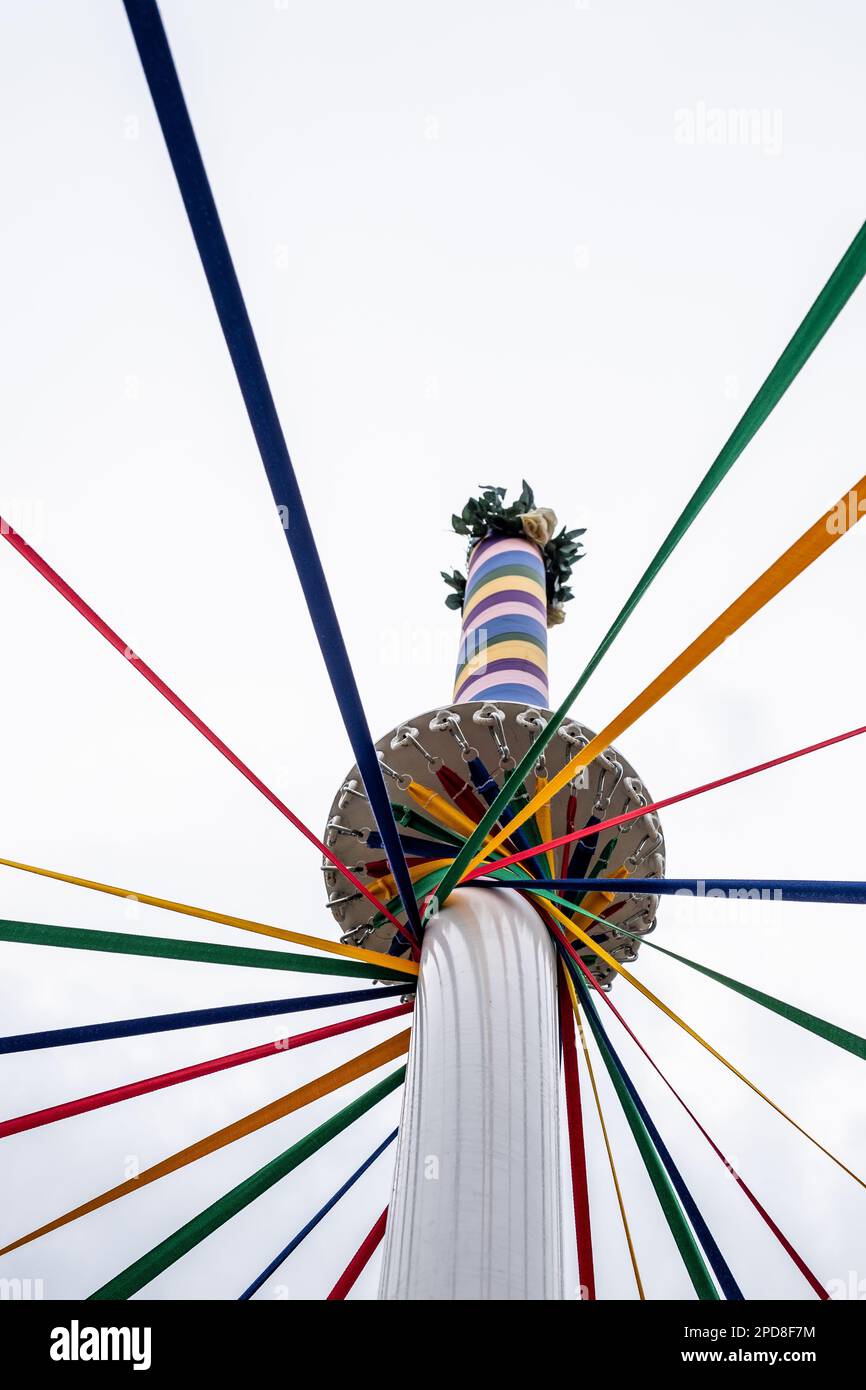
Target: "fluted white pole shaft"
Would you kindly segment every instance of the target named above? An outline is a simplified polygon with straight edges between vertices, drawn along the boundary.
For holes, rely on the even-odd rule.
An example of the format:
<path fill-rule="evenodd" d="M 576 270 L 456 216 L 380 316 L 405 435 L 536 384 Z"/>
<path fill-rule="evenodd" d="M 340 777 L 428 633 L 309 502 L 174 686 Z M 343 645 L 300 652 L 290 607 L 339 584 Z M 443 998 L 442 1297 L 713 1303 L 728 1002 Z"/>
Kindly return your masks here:
<path fill-rule="evenodd" d="M 519 895 L 468 889 L 456 890 L 425 935 L 379 1295 L 382 1299 L 445 1300 L 535 1300 L 563 1298 L 558 1096 L 559 1051 L 557 1023 L 555 957 L 548 934 L 533 909 Z"/>

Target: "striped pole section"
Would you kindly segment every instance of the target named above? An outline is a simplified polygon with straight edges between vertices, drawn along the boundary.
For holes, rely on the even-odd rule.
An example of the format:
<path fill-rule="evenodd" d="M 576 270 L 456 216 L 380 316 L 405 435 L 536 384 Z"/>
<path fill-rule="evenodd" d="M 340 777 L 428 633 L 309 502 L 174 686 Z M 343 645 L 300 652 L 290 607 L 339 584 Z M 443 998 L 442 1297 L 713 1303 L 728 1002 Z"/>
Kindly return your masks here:
<path fill-rule="evenodd" d="M 453 701 L 513 701 L 549 709 L 547 662 L 547 605 L 545 571 L 540 548 L 527 539 L 511 537 L 490 537 L 476 544 L 470 557 Z"/>

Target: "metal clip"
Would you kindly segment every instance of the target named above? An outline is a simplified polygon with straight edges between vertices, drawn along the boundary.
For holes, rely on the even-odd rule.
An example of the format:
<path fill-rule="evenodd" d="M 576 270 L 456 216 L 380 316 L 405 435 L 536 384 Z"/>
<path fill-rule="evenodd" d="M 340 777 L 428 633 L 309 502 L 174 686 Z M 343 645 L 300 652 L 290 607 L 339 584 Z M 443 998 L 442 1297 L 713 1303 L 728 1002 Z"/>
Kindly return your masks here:
<path fill-rule="evenodd" d="M 658 823 L 654 815 L 647 818 L 651 833 L 644 835 L 636 849 L 625 862 L 630 871 L 634 872 L 638 864 L 654 855 L 661 847 L 663 843 L 663 837 Z"/>
<path fill-rule="evenodd" d="M 366 924 L 362 924 L 341 935 L 341 940 L 342 944 L 362 946 L 375 929 L 372 925 Z"/>
<path fill-rule="evenodd" d="M 429 724 L 430 732 L 449 732 L 454 738 L 460 749 L 461 758 L 467 763 L 478 756 L 478 749 L 469 744 L 460 726 L 461 715 L 447 708 L 439 710 Z"/>
<path fill-rule="evenodd" d="M 601 765 L 595 800 L 593 807 L 593 814 L 602 815 L 608 808 L 618 785 L 624 774 L 624 768 L 608 750 L 598 755 L 597 760 Z M 604 790 L 606 775 L 609 771 L 614 774 L 613 784 L 609 793 L 605 797 Z"/>
<path fill-rule="evenodd" d="M 644 793 L 641 782 L 636 777 L 626 777 L 623 782 L 627 790 L 627 796 L 620 814 L 626 814 L 633 800 L 638 808 L 648 805 L 648 800 Z M 620 836 L 630 833 L 638 818 L 633 821 L 627 822 L 619 827 Z"/>
<path fill-rule="evenodd" d="M 344 809 L 350 804 L 352 797 L 368 801 L 366 794 L 359 786 L 357 779 L 352 778 L 346 781 L 341 787 L 337 802 L 337 805 L 340 810 Z"/>
<path fill-rule="evenodd" d="M 370 831 L 368 827 L 355 828 L 343 824 L 335 817 L 327 822 L 326 833 L 326 843 L 330 848 L 334 844 L 338 836 L 348 836 L 365 843 Z"/>
<path fill-rule="evenodd" d="M 435 773 L 443 766 L 443 758 L 429 754 L 420 743 L 418 737 L 419 730 L 412 726 L 406 724 L 399 726 L 391 740 L 390 745 L 392 750 L 397 750 L 412 745 L 423 757 L 430 772 Z"/>
<path fill-rule="evenodd" d="M 516 723 L 530 731 L 530 747 L 534 746 L 536 740 L 546 728 L 546 720 L 534 709 L 529 707 L 516 716 Z M 543 749 L 541 754 L 535 765 L 535 772 L 538 777 L 547 777 L 547 766 Z"/>
<path fill-rule="evenodd" d="M 332 909 L 345 906 L 348 903 L 360 900 L 363 895 L 357 891 L 339 896 L 329 895 L 328 904 Z"/>
<path fill-rule="evenodd" d="M 510 772 L 516 765 L 515 760 L 511 754 L 505 736 L 504 730 L 505 716 L 502 710 L 492 703 L 485 702 L 480 710 L 473 712 L 473 721 L 489 728 L 499 756 L 499 765 L 502 770 Z"/>
<path fill-rule="evenodd" d="M 569 753 L 569 760 L 589 744 L 590 738 L 575 721 L 562 724 L 557 731 L 558 735 L 569 745 L 569 749 L 575 751 Z M 578 771 L 568 784 L 569 788 L 574 792 L 589 789 L 589 770 L 587 766 Z"/>
<path fill-rule="evenodd" d="M 326 875 L 331 874 L 335 876 L 343 871 L 329 862 L 325 862 L 320 865 L 320 870 Z M 365 863 L 362 862 L 345 866 L 349 871 L 355 874 L 360 874 L 366 872 L 367 866 Z"/>
<path fill-rule="evenodd" d="M 384 774 L 393 780 L 401 791 L 407 790 L 413 780 L 410 774 L 404 773 L 402 775 L 386 764 L 383 752 L 377 750 L 377 756 Z"/>

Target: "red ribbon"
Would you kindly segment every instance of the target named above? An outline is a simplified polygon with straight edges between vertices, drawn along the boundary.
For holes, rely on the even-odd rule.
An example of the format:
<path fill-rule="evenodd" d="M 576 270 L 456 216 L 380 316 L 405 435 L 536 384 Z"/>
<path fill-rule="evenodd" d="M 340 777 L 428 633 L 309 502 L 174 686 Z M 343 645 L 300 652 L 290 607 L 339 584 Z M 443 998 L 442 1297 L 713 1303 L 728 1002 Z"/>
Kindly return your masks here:
<path fill-rule="evenodd" d="M 394 925 L 405 939 L 411 941 L 411 930 L 396 919 L 387 908 L 376 899 L 361 881 L 290 809 L 192 710 L 31 546 L 0 517 L 0 533 L 27 562 L 82 616 L 195 728 L 279 811 Z M 420 953 L 417 945 L 413 944 L 413 954 L 417 960 Z"/>
<path fill-rule="evenodd" d="M 558 976 L 558 998 L 571 1173 L 574 1221 L 582 1299 L 595 1302 L 596 1295 L 587 1171 L 578 1064 L 576 1048 L 574 1016 L 566 983 L 563 964 L 560 960 Z"/>
<path fill-rule="evenodd" d="M 411 1011 L 413 1004 L 407 1003 L 322 1027 L 276 1041 L 239 1051 L 68 1102 L 0 1122 L 0 1138 L 120 1102 L 141 1095 L 260 1059 L 403 1015 Z"/>
<path fill-rule="evenodd" d="M 589 983 L 598 993 L 671 1092 L 681 1105 L 767 1225 L 821 1300 L 829 1300 L 829 1294 L 772 1218 L 705 1129 L 679 1093 L 661 1070 L 620 1013 L 606 991 L 604 991 L 559 927 L 548 914 L 542 913 L 549 927 L 564 948 L 574 960 Z"/>
<path fill-rule="evenodd" d="M 487 809 L 478 798 L 469 783 L 446 765 L 437 770 L 436 775 L 442 786 L 451 799 L 463 813 L 477 823 L 481 821 Z"/>
<path fill-rule="evenodd" d="M 492 868 L 500 869 L 511 864 L 608 829 L 625 824 L 643 816 L 796 759 L 866 733 L 866 725 L 854 729 L 729 775 L 601 822 L 590 825 L 497 860 L 494 865 L 483 863 L 465 877 L 467 881 L 491 872 Z"/>
<path fill-rule="evenodd" d="M 327 1301 L 344 1300 L 356 1282 L 383 1238 L 385 1233 L 388 1211 L 386 1207 L 339 1278 L 327 1297 Z"/>

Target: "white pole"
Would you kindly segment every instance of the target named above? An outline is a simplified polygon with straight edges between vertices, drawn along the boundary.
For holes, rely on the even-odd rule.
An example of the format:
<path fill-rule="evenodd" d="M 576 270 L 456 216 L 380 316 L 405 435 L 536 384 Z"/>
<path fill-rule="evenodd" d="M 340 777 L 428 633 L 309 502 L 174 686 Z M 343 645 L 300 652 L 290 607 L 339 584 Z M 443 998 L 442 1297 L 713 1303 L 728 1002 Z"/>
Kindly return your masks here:
<path fill-rule="evenodd" d="M 559 1145 L 559 1053 L 554 950 L 542 922 L 521 896 L 477 889 L 456 890 L 425 935 L 379 1295 L 387 1300 L 538 1300 L 563 1298 L 561 1188 Z"/>

